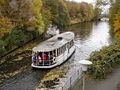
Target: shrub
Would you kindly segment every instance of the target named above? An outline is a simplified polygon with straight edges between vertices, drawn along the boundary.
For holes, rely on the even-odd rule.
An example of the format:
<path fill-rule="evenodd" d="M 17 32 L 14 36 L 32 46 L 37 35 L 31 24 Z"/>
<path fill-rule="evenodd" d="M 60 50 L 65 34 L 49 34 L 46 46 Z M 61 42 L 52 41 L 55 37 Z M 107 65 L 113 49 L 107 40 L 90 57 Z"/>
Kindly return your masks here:
<path fill-rule="evenodd" d="M 117 90 L 120 90 L 120 82 L 117 86 Z"/>
<path fill-rule="evenodd" d="M 0 54 L 4 53 L 6 51 L 4 46 L 4 44 L 5 46 L 4 41 L 0 40 Z"/>
<path fill-rule="evenodd" d="M 15 29 L 14 27 L 10 34 L 6 40 L 6 44 L 8 47 L 19 46 L 20 46 L 25 43 L 27 39 L 27 35 L 25 34 L 23 28 L 19 27 L 15 27 Z"/>
<path fill-rule="evenodd" d="M 108 74 L 111 72 L 112 72 L 112 71 L 115 66 L 120 64 L 120 45 L 119 47 L 120 43 L 120 42 L 116 42 L 111 45 L 107 47 L 102 48 L 100 51 L 96 51 L 91 54 L 89 60 L 93 62 L 93 65 L 90 67 L 89 68 L 88 74 L 92 76 L 93 78 L 98 79 L 104 79 L 107 75 Z"/>

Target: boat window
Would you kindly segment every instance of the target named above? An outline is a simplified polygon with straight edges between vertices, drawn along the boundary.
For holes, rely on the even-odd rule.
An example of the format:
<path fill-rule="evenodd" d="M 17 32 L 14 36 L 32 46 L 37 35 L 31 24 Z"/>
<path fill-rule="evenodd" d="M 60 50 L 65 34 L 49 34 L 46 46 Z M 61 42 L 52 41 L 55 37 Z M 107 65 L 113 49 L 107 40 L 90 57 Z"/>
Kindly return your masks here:
<path fill-rule="evenodd" d="M 59 56 L 62 52 L 62 47 L 61 47 L 57 49 L 57 56 Z"/>
<path fill-rule="evenodd" d="M 57 48 L 57 57 L 58 56 L 59 56 L 58 52 L 59 53 Z"/>
<path fill-rule="evenodd" d="M 65 51 L 65 44 L 62 48 L 62 53 L 66 52 Z"/>
<path fill-rule="evenodd" d="M 70 42 L 67 43 L 67 48 L 70 49 Z"/>
<path fill-rule="evenodd" d="M 62 54 L 64 51 L 63 46 L 62 48 Z"/>
<path fill-rule="evenodd" d="M 50 55 L 52 55 L 52 51 L 50 51 Z"/>
<path fill-rule="evenodd" d="M 74 44 L 73 40 L 71 40 L 70 43 L 70 49 Z"/>
<path fill-rule="evenodd" d="M 54 57 L 56 57 L 56 50 L 53 51 L 54 55 L 53 53 Z"/>
<path fill-rule="evenodd" d="M 62 52 L 62 50 L 60 46 L 59 51 L 59 56 Z"/>
<path fill-rule="evenodd" d="M 70 49 L 72 46 L 72 39 L 70 42 Z"/>

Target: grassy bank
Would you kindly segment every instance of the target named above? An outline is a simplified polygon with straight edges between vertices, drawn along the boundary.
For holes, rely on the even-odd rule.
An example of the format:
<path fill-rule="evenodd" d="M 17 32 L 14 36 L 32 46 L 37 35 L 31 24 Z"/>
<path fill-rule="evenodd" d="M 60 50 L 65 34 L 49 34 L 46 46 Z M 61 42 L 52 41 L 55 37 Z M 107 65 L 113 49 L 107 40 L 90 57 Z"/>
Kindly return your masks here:
<path fill-rule="evenodd" d="M 25 71 L 26 71 L 26 69 L 32 68 L 30 67 L 31 65 L 31 58 L 32 48 L 45 39 L 45 38 L 43 36 L 42 38 L 44 38 L 44 39 L 41 39 L 41 36 L 40 38 L 37 39 L 30 42 L 22 47 L 19 48 L 7 55 L 1 58 L 0 59 L 0 84 L 4 82 L 2 81 L 4 81 L 21 73 Z"/>
<path fill-rule="evenodd" d="M 117 90 L 120 90 L 120 82 L 117 86 Z"/>
<path fill-rule="evenodd" d="M 120 42 L 114 42 L 114 43 L 107 47 L 103 47 L 100 51 L 96 51 L 91 54 L 89 60 L 93 62 L 93 65 L 90 67 L 89 68 L 88 74 L 94 78 L 95 79 L 105 79 L 107 75 L 113 71 L 115 67 L 119 65 L 120 63 Z"/>

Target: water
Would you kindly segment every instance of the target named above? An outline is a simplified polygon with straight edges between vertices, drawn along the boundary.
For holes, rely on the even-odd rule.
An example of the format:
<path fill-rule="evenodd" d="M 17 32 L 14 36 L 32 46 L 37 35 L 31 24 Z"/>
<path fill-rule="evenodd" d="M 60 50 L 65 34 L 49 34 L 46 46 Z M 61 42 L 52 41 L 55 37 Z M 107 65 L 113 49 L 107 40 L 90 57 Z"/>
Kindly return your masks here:
<path fill-rule="evenodd" d="M 76 63 L 80 60 L 87 59 L 92 51 L 98 50 L 104 46 L 106 46 L 110 44 L 111 42 L 111 38 L 109 34 L 109 26 L 107 22 L 100 22 L 98 23 L 83 23 L 77 24 L 72 26 L 66 30 L 73 31 L 75 34 L 75 40 L 76 50 L 74 54 L 69 60 L 60 66 L 56 67 L 52 69 L 46 70 L 35 70 L 35 71 L 30 69 L 24 73 L 23 73 L 15 78 L 11 79 L 7 81 L 2 85 L 2 89 L 7 90 L 36 90 L 42 88 L 48 88 L 53 85 L 54 85 L 54 81 L 58 81 L 60 77 L 61 78 L 65 76 L 73 67 L 75 63 Z M 78 90 L 80 90 L 79 87 Z M 76 90 L 78 89 L 73 89 Z M 75 86 L 74 88 L 76 88 Z"/>

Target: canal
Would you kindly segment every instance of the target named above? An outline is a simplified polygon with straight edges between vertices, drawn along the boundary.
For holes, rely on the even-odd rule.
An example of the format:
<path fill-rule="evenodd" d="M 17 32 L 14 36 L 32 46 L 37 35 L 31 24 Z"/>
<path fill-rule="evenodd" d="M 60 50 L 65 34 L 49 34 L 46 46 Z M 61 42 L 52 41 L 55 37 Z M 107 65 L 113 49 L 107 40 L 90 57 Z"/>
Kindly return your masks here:
<path fill-rule="evenodd" d="M 76 50 L 74 54 L 70 57 L 68 61 L 61 65 L 52 69 L 46 70 L 42 70 L 36 69 L 38 70 L 32 70 L 30 67 L 26 72 L 19 75 L 14 78 L 12 78 L 6 81 L 1 85 L 1 89 L 4 90 L 37 90 L 41 88 L 51 88 L 51 86 L 55 85 L 54 81 L 59 81 L 59 78 L 63 78 L 74 66 L 75 68 L 75 62 L 76 64 L 79 60 L 83 60 L 89 58 L 90 53 L 97 50 L 101 49 L 104 46 L 106 46 L 110 44 L 111 42 L 111 38 L 109 32 L 109 26 L 107 22 L 96 22 L 92 23 L 88 22 L 86 23 L 82 23 L 73 25 L 69 27 L 66 31 L 73 31 L 75 34 L 75 42 Z M 81 86 L 80 88 L 79 85 L 75 87 L 73 87 L 74 89 L 72 90 L 80 90 Z"/>

